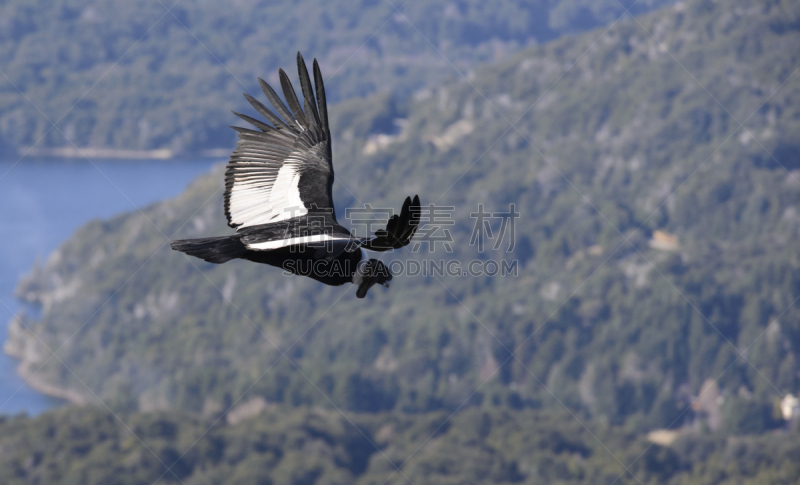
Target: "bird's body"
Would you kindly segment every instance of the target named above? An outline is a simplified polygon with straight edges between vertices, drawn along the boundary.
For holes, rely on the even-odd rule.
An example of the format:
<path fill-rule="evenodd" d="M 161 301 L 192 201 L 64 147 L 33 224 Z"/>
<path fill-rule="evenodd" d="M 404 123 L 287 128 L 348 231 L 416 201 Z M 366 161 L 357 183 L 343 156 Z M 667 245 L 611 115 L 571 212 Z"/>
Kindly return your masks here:
<path fill-rule="evenodd" d="M 392 277 L 385 265 L 376 259 L 369 259 L 365 250 L 384 251 L 405 246 L 414 234 L 419 222 L 419 198 L 407 198 L 400 213 L 391 217 L 385 230 L 380 230 L 371 238 L 357 238 L 336 221 L 331 194 L 334 179 L 332 162 L 331 141 L 324 87 L 318 64 L 314 61 L 315 94 L 304 60 L 298 52 L 297 61 L 304 106 L 304 111 L 284 70 L 279 70 L 281 84 L 288 108 L 267 83 L 259 79 L 262 89 L 280 117 L 250 95 L 244 94 L 251 104 L 271 125 L 245 115 L 234 113 L 261 131 L 235 127 L 240 139 L 226 169 L 224 207 L 229 225 L 237 230 L 235 235 L 174 241 L 171 248 L 219 265 L 235 258 L 276 266 L 292 274 L 307 276 L 329 285 L 341 285 L 350 281 L 358 286 L 357 296 L 361 299 L 375 282 L 387 286 Z"/>
<path fill-rule="evenodd" d="M 358 285 L 358 272 L 363 263 L 369 260 L 368 255 L 362 251 L 344 251 L 330 259 L 319 258 L 311 251 L 300 252 L 301 247 L 286 247 L 270 251 L 249 251 L 241 258 L 254 262 L 266 264 L 280 268 L 295 275 L 306 276 L 331 286 L 339 286 L 348 283 L 354 283 Z"/>

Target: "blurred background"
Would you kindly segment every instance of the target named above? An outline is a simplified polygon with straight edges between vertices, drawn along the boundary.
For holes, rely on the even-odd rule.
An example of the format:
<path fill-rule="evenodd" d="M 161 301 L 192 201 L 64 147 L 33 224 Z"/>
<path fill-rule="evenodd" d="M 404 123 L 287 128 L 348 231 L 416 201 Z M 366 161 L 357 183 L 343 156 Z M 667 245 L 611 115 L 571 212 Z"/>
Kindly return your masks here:
<path fill-rule="evenodd" d="M 1 0 L 0 9 L 0 305 L 4 354 L 0 358 L 0 483 L 362 484 L 495 483 L 773 483 L 800 482 L 800 132 L 800 6 L 789 0 L 499 0 L 389 0 L 280 2 Z M 254 115 L 241 92 L 259 95 L 258 76 L 277 86 L 279 66 L 296 82 L 296 51 L 319 60 L 329 99 L 336 179 L 334 197 L 340 222 L 347 207 L 395 207 L 413 193 L 449 211 L 451 252 L 439 246 L 389 254 L 386 260 L 503 262 L 516 268 L 516 275 L 405 275 L 358 301 L 352 288 L 334 288 L 237 260 L 218 267 L 172 252 L 171 239 L 229 234 L 222 209 L 223 164 L 236 142 L 232 110 Z M 476 223 L 475 211 L 507 212 L 512 203 L 519 214 L 512 232 L 501 232 L 502 217 Z M 479 249 L 476 231 L 490 241 Z"/>

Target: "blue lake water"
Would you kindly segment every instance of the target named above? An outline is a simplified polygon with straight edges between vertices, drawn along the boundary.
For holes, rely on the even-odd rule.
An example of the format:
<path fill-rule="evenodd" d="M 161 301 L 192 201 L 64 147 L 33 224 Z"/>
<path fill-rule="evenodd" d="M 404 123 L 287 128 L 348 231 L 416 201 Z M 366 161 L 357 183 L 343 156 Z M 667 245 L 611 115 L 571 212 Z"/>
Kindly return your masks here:
<path fill-rule="evenodd" d="M 208 171 L 221 160 L 199 158 L 188 160 L 95 160 L 91 163 L 84 160 L 23 160 L 15 165 L 16 160 L 0 161 L 0 338 L 5 342 L 8 323 L 23 306 L 12 296 L 17 282 L 37 260 L 43 260 L 80 226 L 94 218 L 107 218 L 179 194 L 197 176 Z M 24 412 L 33 415 L 58 405 L 61 401 L 47 397 L 25 385 L 24 380 L 15 373 L 18 361 L 0 352 L 0 414 L 13 414 Z"/>

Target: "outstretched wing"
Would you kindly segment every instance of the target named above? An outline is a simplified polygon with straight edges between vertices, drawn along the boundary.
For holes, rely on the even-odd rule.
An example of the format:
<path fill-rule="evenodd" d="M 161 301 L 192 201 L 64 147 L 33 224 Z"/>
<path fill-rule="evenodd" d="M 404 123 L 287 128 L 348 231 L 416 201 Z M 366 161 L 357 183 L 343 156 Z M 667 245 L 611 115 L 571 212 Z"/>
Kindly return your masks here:
<path fill-rule="evenodd" d="M 224 206 L 229 226 L 237 229 L 279 222 L 319 211 L 334 214 L 331 192 L 334 178 L 332 163 L 330 133 L 323 80 L 316 59 L 313 64 L 315 93 L 303 58 L 299 52 L 296 59 L 303 97 L 303 111 L 290 81 L 283 69 L 279 70 L 280 82 L 288 109 L 269 85 L 259 77 L 261 88 L 277 114 L 253 97 L 243 94 L 250 103 L 269 123 L 239 113 L 233 112 L 259 130 L 231 127 L 239 133 L 239 140 L 226 168 Z"/>
<path fill-rule="evenodd" d="M 362 248 L 373 251 L 386 251 L 392 249 L 398 249 L 407 245 L 415 233 L 419 224 L 420 216 L 420 201 L 417 194 L 413 200 L 409 197 L 406 198 L 401 210 L 400 215 L 396 214 L 389 218 L 386 228 L 376 231 L 375 236 L 361 244 Z"/>

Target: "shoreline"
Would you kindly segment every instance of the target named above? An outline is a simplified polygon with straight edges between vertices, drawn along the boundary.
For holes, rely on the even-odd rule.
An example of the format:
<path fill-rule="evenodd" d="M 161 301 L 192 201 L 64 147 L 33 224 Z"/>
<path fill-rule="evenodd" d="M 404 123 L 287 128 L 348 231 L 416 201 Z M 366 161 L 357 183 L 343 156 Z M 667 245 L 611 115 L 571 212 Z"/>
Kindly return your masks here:
<path fill-rule="evenodd" d="M 21 282 L 31 275 L 37 265 L 41 265 L 89 221 L 99 218 L 108 219 L 128 210 L 131 203 L 138 205 L 149 204 L 178 195 L 197 178 L 207 176 L 209 170 L 219 170 L 222 158 L 199 158 L 198 155 L 220 155 L 215 153 L 179 153 L 177 159 L 107 159 L 99 161 L 63 158 L 9 158 L 17 153 L 10 149 L 0 164 L 0 176 L 16 168 L 13 176 L 5 179 L 14 189 L 14 184 L 22 184 L 19 190 L 2 191 L 2 202 L 12 207 L 19 200 L 41 208 L 21 211 L 27 221 L 35 216 L 38 225 L 34 239 L 8 240 L 3 248 L 15 256 L 3 260 L 5 272 L 0 280 L 0 291 L 18 304 L 11 307 L 10 319 L 0 320 L 0 326 L 6 328 L 7 335 L 0 344 L 9 358 L 3 362 L 8 384 L 2 389 L 4 402 L 24 388 L 23 399 L 17 398 L 7 407 L 36 414 L 52 407 L 61 407 L 69 403 L 82 404 L 96 403 L 95 396 L 79 382 L 52 365 L 55 359 L 44 369 L 38 371 L 51 355 L 44 345 L 35 338 L 40 330 L 37 322 L 44 317 L 44 308 L 37 299 L 49 294 L 50 288 L 23 296 L 19 294 Z M 131 193 L 133 199 L 118 198 L 99 208 L 86 202 L 94 202 L 99 198 L 87 195 L 75 174 L 94 172 L 90 165 L 99 163 L 100 167 L 116 180 L 121 190 Z M 114 155 L 118 158 L 142 156 L 142 151 L 94 151 L 88 155 L 105 156 Z M 133 194 L 133 189 L 162 173 L 175 175 L 175 180 L 162 177 L 140 194 Z M 7 214 L 3 221 L 11 228 L 18 219 Z M 23 186 L 34 177 L 37 183 L 34 187 Z M 50 150 L 39 150 L 31 153 L 39 155 Z M 75 152 L 63 151 L 59 155 L 69 155 Z M 42 210 L 49 207 L 60 208 L 52 211 Z M 230 151 L 225 148 L 226 158 Z"/>
<path fill-rule="evenodd" d="M 90 400 L 76 391 L 60 388 L 54 385 L 48 383 L 40 379 L 38 375 L 35 375 L 23 360 L 17 368 L 17 372 L 19 376 L 26 380 L 27 386 L 48 397 L 60 400 L 65 404 L 82 405 L 89 404 Z"/>
<path fill-rule="evenodd" d="M 3 345 L 3 352 L 10 357 L 19 361 L 19 365 L 16 368 L 16 373 L 25 381 L 25 385 L 46 396 L 64 401 L 62 404 L 72 404 L 81 405 L 88 404 L 89 400 L 83 395 L 73 390 L 61 388 L 45 381 L 32 369 L 34 362 L 27 359 L 24 352 L 17 352 L 8 345 Z"/>
<path fill-rule="evenodd" d="M 2 351 L 10 357 L 19 361 L 15 372 L 25 381 L 27 386 L 46 396 L 62 400 L 68 403 L 82 405 L 91 402 L 86 396 L 76 391 L 59 387 L 46 381 L 34 368 L 36 362 L 38 342 L 35 338 L 26 333 L 31 331 L 22 326 L 15 317 L 9 322 L 7 338 L 3 345 Z"/>

